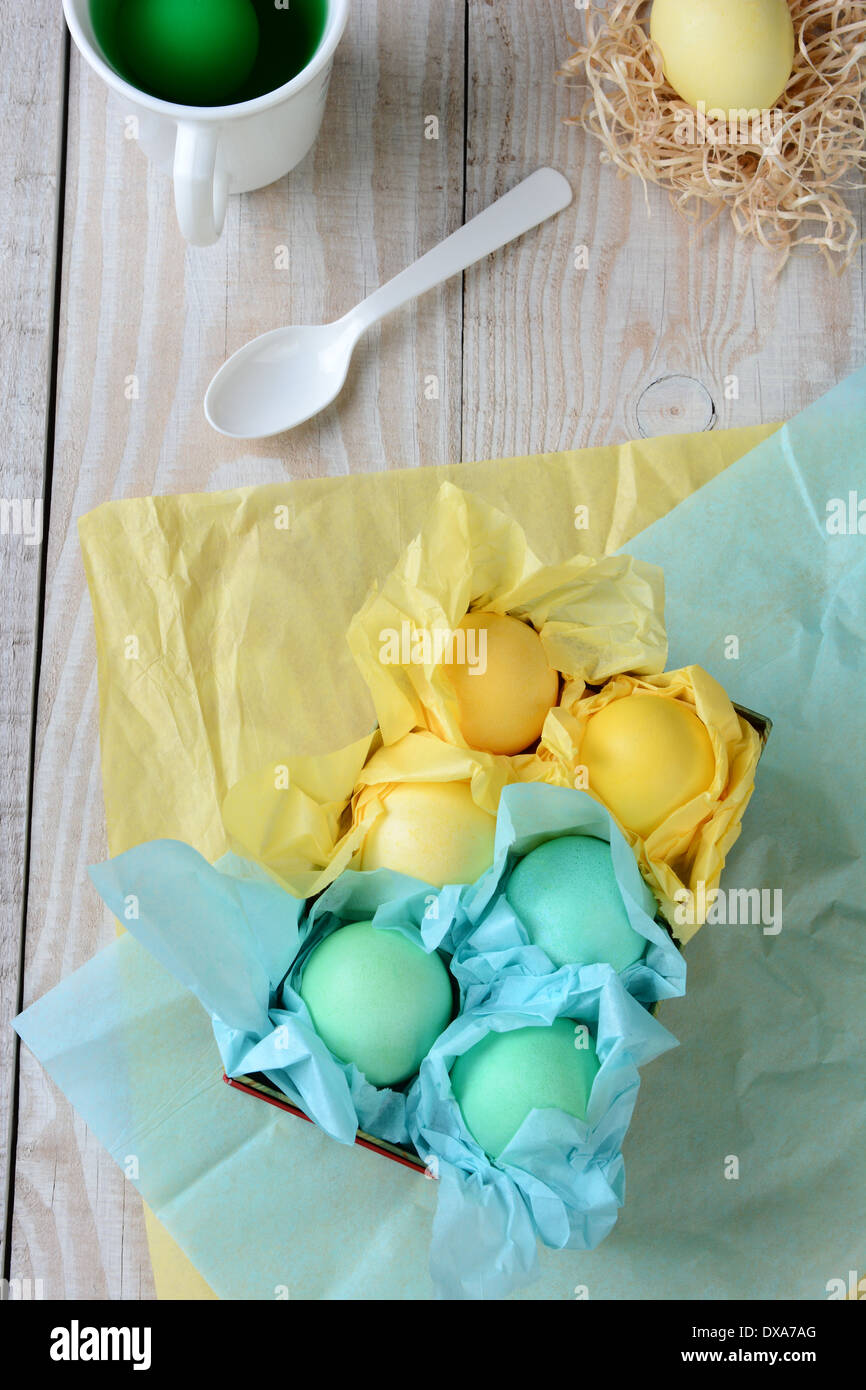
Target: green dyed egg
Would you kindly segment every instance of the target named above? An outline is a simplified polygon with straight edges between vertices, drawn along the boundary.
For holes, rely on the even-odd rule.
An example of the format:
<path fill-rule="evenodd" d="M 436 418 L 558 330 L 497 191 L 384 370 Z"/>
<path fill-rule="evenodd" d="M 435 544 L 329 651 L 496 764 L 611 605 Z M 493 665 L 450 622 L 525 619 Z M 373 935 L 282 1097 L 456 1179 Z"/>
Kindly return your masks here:
<path fill-rule="evenodd" d="M 545 842 L 527 855 L 514 867 L 506 891 L 506 898 L 525 927 L 532 942 L 542 948 L 556 966 L 608 963 L 618 972 L 641 957 L 648 942 L 632 928 L 614 872 L 610 845 L 591 836 L 571 835 Z"/>
<path fill-rule="evenodd" d="M 595 1049 L 583 1026 L 562 1017 L 549 1026 L 528 1027 L 503 1033 L 491 1032 L 455 1062 L 451 1072 L 452 1089 L 469 1132 L 490 1158 L 497 1159 L 533 1109 L 559 1109 L 584 1121 L 591 1089 L 599 1064 Z"/>
<path fill-rule="evenodd" d="M 219 105 L 229 102 L 253 69 L 259 47 L 259 25 L 251 0 L 123 0 L 117 15 L 116 41 L 125 66 L 142 89 L 162 99 L 180 104 L 198 106 Z"/>
<path fill-rule="evenodd" d="M 396 931 L 375 929 L 370 921 L 346 925 L 329 936 L 312 952 L 304 968 L 299 992 L 306 1005 L 319 1035 L 333 1054 L 345 1063 L 354 1063 L 372 1085 L 379 1087 L 395 1085 L 414 1075 L 436 1038 L 446 1028 L 452 1017 L 452 993 L 449 973 L 438 953 L 430 954 Z"/>

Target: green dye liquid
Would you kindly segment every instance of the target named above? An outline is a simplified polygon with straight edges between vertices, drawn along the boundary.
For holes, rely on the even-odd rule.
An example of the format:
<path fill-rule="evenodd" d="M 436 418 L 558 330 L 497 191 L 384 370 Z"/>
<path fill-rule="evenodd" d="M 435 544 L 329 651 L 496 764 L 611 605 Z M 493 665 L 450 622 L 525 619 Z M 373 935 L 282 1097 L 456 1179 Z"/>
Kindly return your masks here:
<path fill-rule="evenodd" d="M 229 95 L 221 94 L 212 100 L 202 100 L 199 82 L 193 92 L 169 96 L 157 89 L 158 82 L 146 85 L 135 70 L 135 63 L 123 50 L 118 19 L 125 0 L 90 0 L 90 13 L 95 37 L 103 55 L 113 69 L 131 85 L 151 95 L 194 106 L 234 104 L 252 100 L 279 88 L 303 71 L 315 54 L 323 36 L 328 14 L 328 0 L 290 0 L 288 8 L 278 8 L 274 0 L 252 0 L 259 27 L 258 53 L 251 71 Z"/>

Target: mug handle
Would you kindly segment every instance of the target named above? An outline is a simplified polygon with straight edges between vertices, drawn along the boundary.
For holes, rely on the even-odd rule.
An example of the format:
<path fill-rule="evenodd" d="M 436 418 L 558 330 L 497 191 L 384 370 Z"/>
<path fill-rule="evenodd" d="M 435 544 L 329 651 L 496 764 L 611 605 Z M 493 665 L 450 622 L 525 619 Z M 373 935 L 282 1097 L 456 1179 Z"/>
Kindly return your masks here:
<path fill-rule="evenodd" d="M 228 181 L 219 156 L 219 131 L 216 125 L 179 122 L 177 130 L 174 164 L 174 182 L 177 217 L 182 235 L 190 244 L 203 247 L 213 245 L 222 234 L 227 207 Z"/>

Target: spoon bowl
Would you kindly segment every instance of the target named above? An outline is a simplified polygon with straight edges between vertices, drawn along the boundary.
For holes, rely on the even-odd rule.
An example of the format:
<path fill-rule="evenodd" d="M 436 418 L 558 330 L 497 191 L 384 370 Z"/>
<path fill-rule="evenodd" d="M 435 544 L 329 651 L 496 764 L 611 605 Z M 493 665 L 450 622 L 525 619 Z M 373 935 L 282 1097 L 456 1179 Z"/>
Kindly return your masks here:
<path fill-rule="evenodd" d="M 358 332 L 351 332 L 344 319 L 329 325 L 296 326 L 274 330 L 246 344 L 225 363 L 213 378 L 205 397 L 205 416 L 214 429 L 227 437 L 256 439 L 269 437 L 297 425 L 319 413 L 337 397 L 345 382 Z"/>

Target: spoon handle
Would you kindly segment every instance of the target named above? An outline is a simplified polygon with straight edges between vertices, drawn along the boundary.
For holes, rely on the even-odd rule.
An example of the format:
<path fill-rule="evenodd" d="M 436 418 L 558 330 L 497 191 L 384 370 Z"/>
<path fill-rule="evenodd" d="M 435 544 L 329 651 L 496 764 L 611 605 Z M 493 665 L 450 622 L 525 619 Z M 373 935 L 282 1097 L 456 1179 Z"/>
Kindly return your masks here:
<path fill-rule="evenodd" d="M 573 199 L 572 189 L 566 179 L 553 169 L 542 167 L 406 269 L 373 293 L 345 317 L 360 333 L 404 304 L 427 292 L 567 207 Z"/>

